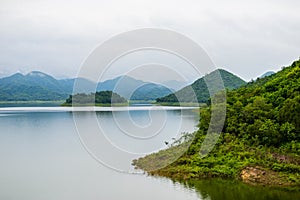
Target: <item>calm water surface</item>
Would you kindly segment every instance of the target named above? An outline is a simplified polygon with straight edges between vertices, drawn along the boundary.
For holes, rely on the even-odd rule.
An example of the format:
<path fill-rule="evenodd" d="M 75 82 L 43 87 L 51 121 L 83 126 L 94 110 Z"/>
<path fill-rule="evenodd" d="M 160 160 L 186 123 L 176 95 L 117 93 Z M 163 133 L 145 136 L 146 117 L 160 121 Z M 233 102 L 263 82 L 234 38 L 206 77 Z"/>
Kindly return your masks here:
<path fill-rule="evenodd" d="M 215 180 L 184 183 L 185 184 L 175 183 L 168 179 L 148 177 L 142 174 L 131 174 L 118 172 L 101 164 L 89 154 L 79 138 L 86 133 L 77 134 L 76 128 L 85 128 L 87 134 L 98 130 L 90 122 L 96 119 L 105 134 L 105 138 L 111 142 L 112 146 L 130 153 L 128 157 L 110 153 L 109 149 L 103 147 L 99 155 L 103 156 L 104 161 L 117 168 L 131 170 L 131 160 L 140 156 L 166 147 L 165 141 L 170 141 L 174 138 L 178 137 L 178 133 L 195 131 L 198 120 L 197 113 L 191 110 L 169 109 L 165 110 L 133 109 L 127 113 L 121 110 L 112 111 L 84 112 L 73 113 L 65 109 L 58 108 L 44 109 L 31 108 L 7 109 L 0 108 L 0 198 L 6 200 L 12 199 L 21 200 L 51 200 L 70 199 L 125 200 L 142 199 L 147 200 L 162 199 L 166 200 L 207 199 L 296 199 L 300 196 L 296 193 L 288 193 L 261 188 L 255 188 L 228 181 Z M 159 134 L 153 135 L 153 131 L 162 124 Z M 149 125 L 157 121 L 157 126 L 152 127 Z M 133 132 L 139 130 L 148 130 L 150 131 Z M 76 125 L 73 119 L 76 114 Z M 128 119 L 135 124 L 129 123 Z"/>

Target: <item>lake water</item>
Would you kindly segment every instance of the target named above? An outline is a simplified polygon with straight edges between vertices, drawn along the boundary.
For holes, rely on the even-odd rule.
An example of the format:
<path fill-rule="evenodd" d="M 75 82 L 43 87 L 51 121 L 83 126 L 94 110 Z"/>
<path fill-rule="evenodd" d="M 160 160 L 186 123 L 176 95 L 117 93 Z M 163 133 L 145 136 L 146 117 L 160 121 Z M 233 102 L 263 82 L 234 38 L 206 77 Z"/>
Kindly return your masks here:
<path fill-rule="evenodd" d="M 192 109 L 184 109 L 168 107 L 151 107 L 137 106 L 128 108 L 97 108 L 97 112 L 93 112 L 93 108 L 84 108 L 72 113 L 71 108 L 54 107 L 50 108 L 0 108 L 0 199 L 7 200 L 12 199 L 19 200 L 63 200 L 70 199 L 75 200 L 79 199 L 96 200 L 127 200 L 140 199 L 147 200 L 162 199 L 166 200 L 205 199 L 263 199 L 297 199 L 298 194 L 260 188 L 255 188 L 238 183 L 234 183 L 230 181 L 216 180 L 192 182 L 182 184 L 174 182 L 168 179 L 149 177 L 132 169 L 131 164 L 132 159 L 167 147 L 166 142 L 171 143 L 174 138 L 179 138 L 182 132 L 191 132 L 195 130 L 199 119 L 196 111 Z"/>

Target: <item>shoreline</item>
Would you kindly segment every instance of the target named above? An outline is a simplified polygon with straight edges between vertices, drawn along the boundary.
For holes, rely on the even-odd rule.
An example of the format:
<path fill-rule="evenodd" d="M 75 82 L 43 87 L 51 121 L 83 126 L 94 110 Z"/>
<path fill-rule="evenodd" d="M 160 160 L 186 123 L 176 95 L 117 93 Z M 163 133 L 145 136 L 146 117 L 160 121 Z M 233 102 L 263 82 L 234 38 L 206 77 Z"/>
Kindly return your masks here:
<path fill-rule="evenodd" d="M 271 148 L 249 146 L 231 137 L 227 138 L 223 136 L 222 141 L 219 141 L 217 146 L 204 158 L 200 158 L 200 156 L 190 152 L 194 147 L 197 142 L 187 143 L 183 143 L 161 151 L 146 156 L 132 161 L 132 165 L 137 169 L 144 170 L 148 175 L 153 176 L 165 177 L 175 181 L 183 181 L 198 180 L 216 178 L 228 179 L 233 180 L 237 180 L 246 184 L 265 187 L 276 187 L 289 190 L 295 190 L 300 191 L 299 169 L 298 164 L 300 160 L 299 156 L 291 154 L 282 154 Z M 174 160 L 174 155 L 185 145 L 189 145 L 188 149 L 181 153 L 174 162 L 166 166 L 164 164 L 167 160 L 171 161 Z M 226 143 L 225 140 L 231 141 Z M 204 137 L 199 141 L 203 141 Z"/>
<path fill-rule="evenodd" d="M 173 181 L 181 183 L 184 182 L 196 181 L 211 180 L 226 180 L 237 181 L 237 182 L 245 184 L 249 186 L 260 187 L 266 187 L 274 189 L 279 189 L 285 191 L 291 192 L 295 191 L 300 192 L 300 186 L 296 184 L 290 184 L 290 182 L 286 182 L 284 181 L 279 184 L 274 184 L 274 182 L 259 182 L 261 181 L 254 182 L 246 180 L 244 180 L 240 177 L 236 177 L 216 176 L 209 174 L 203 174 L 199 176 L 195 177 L 190 177 L 190 173 L 182 174 L 177 174 L 175 173 L 171 175 L 163 171 L 155 171 L 149 172 L 145 171 L 145 173 L 149 176 L 163 178 L 167 178 Z M 278 179 L 282 179 L 279 177 L 276 178 L 272 180 L 276 182 L 278 183 Z M 274 173 L 274 171 L 268 170 L 269 172 Z M 261 168 L 258 165 L 257 168 Z M 142 170 L 144 170 L 140 168 L 136 168 Z"/>

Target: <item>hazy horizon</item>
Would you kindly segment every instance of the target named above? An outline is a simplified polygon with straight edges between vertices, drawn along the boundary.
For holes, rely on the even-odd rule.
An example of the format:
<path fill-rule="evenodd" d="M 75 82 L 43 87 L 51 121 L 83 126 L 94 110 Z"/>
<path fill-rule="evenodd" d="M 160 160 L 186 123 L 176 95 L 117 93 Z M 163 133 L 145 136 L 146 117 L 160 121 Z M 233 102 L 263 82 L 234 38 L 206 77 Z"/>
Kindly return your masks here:
<path fill-rule="evenodd" d="M 148 76 L 142 77 L 135 76 L 135 74 L 121 74 L 119 75 L 118 75 L 101 80 L 99 81 L 102 82 L 107 81 L 119 78 L 120 77 L 126 76 L 134 79 L 139 80 L 146 82 L 162 83 L 170 81 L 176 81 L 181 82 L 186 84 L 190 84 L 197 80 L 198 79 L 199 79 L 206 75 L 204 75 L 199 77 L 192 80 L 189 80 L 185 82 L 184 80 L 166 79 L 165 80 L 159 79 L 161 80 L 154 81 L 148 78 L 146 77 Z M 45 72 L 44 71 L 34 70 L 33 71 L 25 72 L 17 72 L 10 74 L 2 76 L 0 76 L 0 79 L 9 77 L 19 73 L 23 75 L 24 76 L 31 74 L 29 73 L 37 72 L 45 74 L 50 76 L 58 80 L 70 79 L 79 78 L 84 78 L 75 76 L 74 77 L 62 76 L 63 77 L 53 75 Z M 263 75 L 268 72 L 275 72 L 276 74 L 276 71 L 269 70 L 258 76 L 251 79 L 255 80 L 255 79 L 260 77 Z M 243 80 L 247 82 L 249 82 L 248 81 L 244 79 L 237 74 L 233 72 L 226 69 L 223 70 L 225 70 L 239 77 Z M 224 68 L 216 68 L 218 69 L 222 69 Z M 91 81 L 93 80 L 88 80 Z"/>

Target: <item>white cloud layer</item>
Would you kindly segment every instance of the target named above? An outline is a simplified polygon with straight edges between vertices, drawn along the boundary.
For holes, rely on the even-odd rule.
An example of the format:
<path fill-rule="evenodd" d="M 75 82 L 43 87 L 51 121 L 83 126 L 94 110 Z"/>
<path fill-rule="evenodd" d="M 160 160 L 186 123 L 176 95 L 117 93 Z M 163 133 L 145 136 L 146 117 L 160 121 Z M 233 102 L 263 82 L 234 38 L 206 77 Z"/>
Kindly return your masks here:
<path fill-rule="evenodd" d="M 83 1 L 69 1 L 47 0 L 41 1 L 29 0 L 25 1 L 9 0 L 1 0 L 0 5 L 0 75 L 21 71 L 28 72 L 34 70 L 40 70 L 59 77 L 68 76 L 75 76 L 82 62 L 96 46 L 113 35 L 134 29 L 148 27 L 166 28 L 180 32 L 195 40 L 206 50 L 217 66 L 231 71 L 248 80 L 257 76 L 269 70 L 279 70 L 281 66 L 289 64 L 300 56 L 300 16 L 299 12 L 300 2 L 295 0 L 236 1 L 232 0 L 222 1 L 214 1 L 188 0 L 184 1 L 168 0 L 130 1 L 126 0 L 98 1 L 89 0 Z"/>

